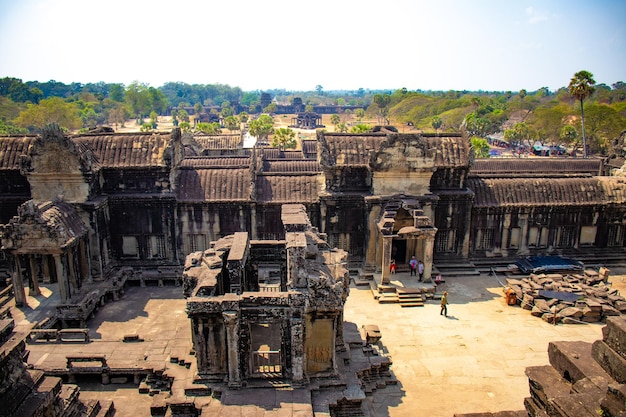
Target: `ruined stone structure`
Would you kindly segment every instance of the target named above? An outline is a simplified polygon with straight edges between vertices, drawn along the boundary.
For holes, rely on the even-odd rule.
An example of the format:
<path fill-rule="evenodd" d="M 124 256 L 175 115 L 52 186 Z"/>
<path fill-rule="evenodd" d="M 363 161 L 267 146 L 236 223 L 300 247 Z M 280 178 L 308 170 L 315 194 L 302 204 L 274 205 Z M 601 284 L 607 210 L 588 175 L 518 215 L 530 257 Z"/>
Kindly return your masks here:
<path fill-rule="evenodd" d="M 302 112 L 297 114 L 297 116 L 292 118 L 290 127 L 302 129 L 314 129 L 321 128 L 325 127 L 321 122 L 322 117 L 318 114 L 313 112 Z"/>
<path fill-rule="evenodd" d="M 0 316 L 0 417 L 28 416 L 83 417 L 109 417 L 114 415 L 115 409 L 113 402 L 109 400 L 81 400 L 78 386 L 71 384 L 63 384 L 61 378 L 53 376 L 46 376 L 42 371 L 27 368 L 28 352 L 25 341 L 27 334 L 21 333 L 15 328 L 14 320 L 4 312 Z"/>
<path fill-rule="evenodd" d="M 243 149 L 241 136 L 225 135 L 188 137 L 175 130 L 171 132 L 119 134 L 105 132 L 66 136 L 58 131 L 49 131 L 42 136 L 0 137 L 0 219 L 3 250 L 0 265 L 18 284 L 21 279 L 36 292 L 36 281 L 61 282 L 69 305 L 77 301 L 86 282 L 100 283 L 113 276 L 140 283 L 176 281 L 187 254 L 208 249 L 210 242 L 238 232 L 248 232 L 250 240 L 281 240 L 285 238 L 280 209 L 282 204 L 303 203 L 312 225 L 327 236 L 329 245 L 347 251 L 352 265 L 387 274 L 389 260 L 394 258 L 399 268 L 405 267 L 412 255 L 425 262 L 425 278 L 429 281 L 433 264 L 486 258 L 507 261 L 521 255 L 550 254 L 613 256 L 623 259 L 626 242 L 626 183 L 624 178 L 603 176 L 604 166 L 600 159 L 551 158 L 474 160 L 468 139 L 460 134 L 402 134 L 389 130 L 364 134 L 318 133 L 317 141 L 303 141 L 301 150 Z M 120 274 L 124 267 L 133 267 L 133 273 Z"/>
<path fill-rule="evenodd" d="M 183 276 L 183 288 L 188 297 L 187 311 L 192 323 L 192 333 L 198 366 L 198 374 L 207 380 L 226 381 L 229 387 L 240 387 L 249 378 L 288 378 L 294 385 L 302 385 L 311 378 L 335 376 L 338 369 L 336 351 L 344 349 L 343 332 L 343 306 L 348 295 L 349 277 L 346 267 L 347 255 L 343 250 L 331 249 L 323 238 L 311 225 L 303 205 L 282 205 L 281 219 L 285 229 L 285 240 L 251 240 L 247 232 L 239 232 L 212 242 L 207 250 L 193 253 L 187 256 Z"/>

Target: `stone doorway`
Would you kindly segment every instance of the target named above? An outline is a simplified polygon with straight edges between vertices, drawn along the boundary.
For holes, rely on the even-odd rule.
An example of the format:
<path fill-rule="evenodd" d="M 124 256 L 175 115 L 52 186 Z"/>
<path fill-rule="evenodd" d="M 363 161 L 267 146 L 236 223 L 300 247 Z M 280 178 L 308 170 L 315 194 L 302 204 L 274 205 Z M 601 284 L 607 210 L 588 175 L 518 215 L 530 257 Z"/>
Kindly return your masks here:
<path fill-rule="evenodd" d="M 282 347 L 281 328 L 280 323 L 274 322 L 263 322 L 261 323 L 254 323 L 250 324 L 251 345 L 250 370 L 250 376 L 258 378 L 278 378 L 283 376 L 282 354 L 281 345 Z"/>
<path fill-rule="evenodd" d="M 407 253 L 407 239 L 393 239 L 392 246 L 392 250 L 391 259 L 394 259 L 398 268 L 400 268 L 406 264 L 407 266 L 409 257 Z"/>

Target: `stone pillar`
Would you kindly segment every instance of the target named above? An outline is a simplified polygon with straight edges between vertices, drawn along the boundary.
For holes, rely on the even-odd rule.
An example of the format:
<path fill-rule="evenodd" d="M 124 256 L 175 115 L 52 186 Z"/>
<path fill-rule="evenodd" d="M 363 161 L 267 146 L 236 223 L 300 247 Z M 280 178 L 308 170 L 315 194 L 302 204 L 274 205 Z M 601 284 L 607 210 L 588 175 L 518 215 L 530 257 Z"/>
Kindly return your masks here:
<path fill-rule="evenodd" d="M 91 273 L 91 262 L 89 250 L 89 245 L 83 240 L 81 240 L 79 246 L 79 255 L 81 270 L 81 275 L 85 278 L 87 283 L 93 283 L 93 277 Z"/>
<path fill-rule="evenodd" d="M 466 206 L 465 218 L 465 222 L 464 227 L 465 227 L 463 239 L 461 245 L 461 254 L 465 259 L 469 258 L 470 247 L 471 229 L 472 225 L 471 210 L 471 206 L 468 200 L 468 204 Z"/>
<path fill-rule="evenodd" d="M 256 210 L 256 204 L 251 204 L 250 210 L 251 222 L 251 229 L 250 231 L 251 235 L 251 239 L 255 239 L 254 240 L 258 239 L 257 221 Z"/>
<path fill-rule="evenodd" d="M 392 236 L 383 235 L 382 238 L 383 245 L 382 248 L 382 259 L 381 268 L 382 284 L 389 284 L 389 277 L 390 273 L 389 268 L 391 258 L 392 246 L 393 239 Z"/>
<path fill-rule="evenodd" d="M 67 303 L 68 299 L 68 295 L 69 295 L 67 278 L 61 256 L 60 254 L 53 254 L 54 259 L 59 290 L 62 303 Z"/>
<path fill-rule="evenodd" d="M 34 255 L 29 255 L 30 266 L 31 280 L 32 288 L 29 294 L 31 296 L 37 296 L 42 294 L 39 287 L 38 276 L 39 268 L 37 268 L 37 263 Z"/>
<path fill-rule="evenodd" d="M 26 305 L 26 297 L 23 280 L 20 262 L 19 259 L 19 255 L 15 255 L 15 270 L 13 274 L 12 284 L 15 298 L 15 305 L 19 307 Z"/>
<path fill-rule="evenodd" d="M 425 238 L 424 243 L 424 248 L 423 253 L 424 257 L 423 261 L 424 265 L 424 269 L 423 282 L 432 282 L 432 276 L 433 256 L 435 236 L 433 233 L 433 235 L 429 235 Z"/>
<path fill-rule="evenodd" d="M 227 311 L 222 313 L 226 330 L 228 365 L 228 388 L 241 388 L 241 373 L 239 365 L 239 328 L 238 315 L 236 311 Z"/>
<path fill-rule="evenodd" d="M 366 236 L 367 236 L 366 245 L 366 250 L 365 269 L 369 271 L 376 271 L 380 264 L 379 265 L 380 260 L 377 260 L 377 248 L 379 244 L 379 233 L 377 225 L 377 221 L 380 216 L 381 206 L 378 204 L 368 204 L 369 208 Z"/>
<path fill-rule="evenodd" d="M 303 323 L 301 318 L 291 318 L 291 359 L 292 377 L 293 383 L 297 385 L 304 383 L 304 332 Z"/>
<path fill-rule="evenodd" d="M 48 255 L 42 255 L 42 259 L 41 260 L 42 264 L 42 268 L 43 282 L 46 283 L 51 283 L 51 275 L 49 265 L 49 259 Z"/>
<path fill-rule="evenodd" d="M 78 284 L 78 280 L 76 274 L 76 270 L 74 262 L 75 251 L 73 248 L 69 248 L 66 254 L 67 257 L 68 267 L 69 284 L 70 294 L 74 294 L 78 292 L 79 285 Z"/>
<path fill-rule="evenodd" d="M 520 214 L 519 216 L 518 223 L 521 228 L 520 233 L 520 237 L 519 254 L 528 254 L 528 214 Z"/>

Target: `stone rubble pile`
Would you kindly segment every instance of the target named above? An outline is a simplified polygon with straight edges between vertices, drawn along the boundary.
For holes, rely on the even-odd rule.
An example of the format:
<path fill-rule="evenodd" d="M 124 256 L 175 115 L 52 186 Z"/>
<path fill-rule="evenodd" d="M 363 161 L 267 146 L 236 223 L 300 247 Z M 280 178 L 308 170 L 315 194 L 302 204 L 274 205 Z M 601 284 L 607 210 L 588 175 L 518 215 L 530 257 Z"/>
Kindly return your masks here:
<path fill-rule="evenodd" d="M 507 278 L 506 283 L 505 293 L 515 294 L 518 303 L 523 308 L 531 311 L 532 315 L 539 317 L 550 323 L 573 323 L 580 322 L 589 323 L 605 321 L 608 316 L 619 316 L 626 313 L 626 298 L 620 295 L 618 289 L 613 289 L 608 281 L 609 271 L 605 268 L 601 268 L 600 273 L 590 270 L 585 271 L 584 274 L 531 274 L 527 277 L 521 279 Z"/>

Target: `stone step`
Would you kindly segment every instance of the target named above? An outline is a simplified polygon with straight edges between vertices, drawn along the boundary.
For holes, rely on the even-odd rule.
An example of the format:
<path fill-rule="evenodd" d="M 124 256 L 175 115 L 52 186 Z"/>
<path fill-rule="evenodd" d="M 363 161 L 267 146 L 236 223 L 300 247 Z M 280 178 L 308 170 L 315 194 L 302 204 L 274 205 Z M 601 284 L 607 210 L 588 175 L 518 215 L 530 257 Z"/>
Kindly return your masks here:
<path fill-rule="evenodd" d="M 420 301 L 404 301 L 400 302 L 400 304 L 401 307 L 423 307 L 424 305 L 424 303 Z"/>
<path fill-rule="evenodd" d="M 380 303 L 395 303 L 399 302 L 397 294 L 393 294 L 393 295 L 385 293 L 384 293 L 379 296 L 378 301 Z"/>

